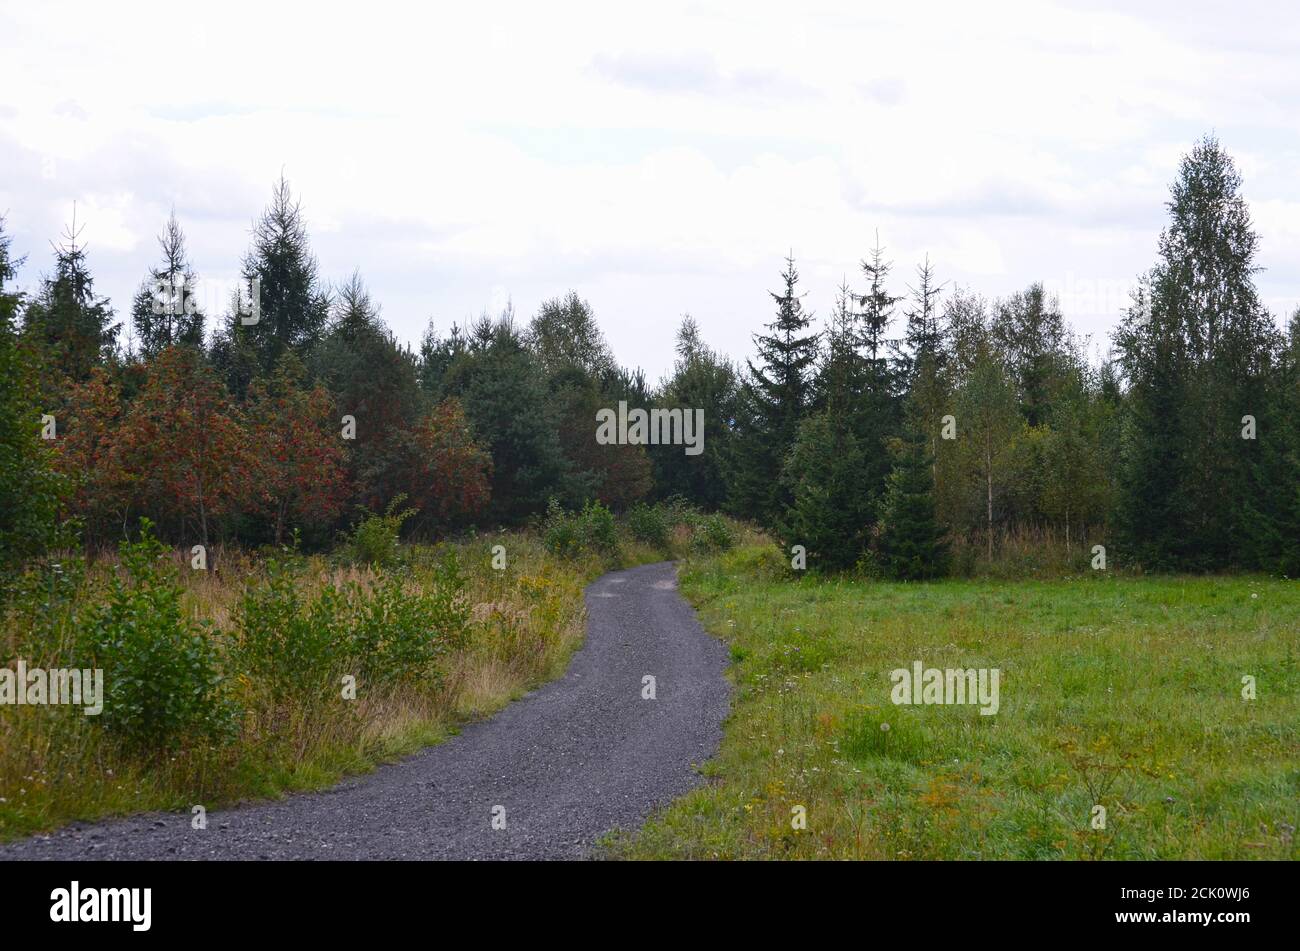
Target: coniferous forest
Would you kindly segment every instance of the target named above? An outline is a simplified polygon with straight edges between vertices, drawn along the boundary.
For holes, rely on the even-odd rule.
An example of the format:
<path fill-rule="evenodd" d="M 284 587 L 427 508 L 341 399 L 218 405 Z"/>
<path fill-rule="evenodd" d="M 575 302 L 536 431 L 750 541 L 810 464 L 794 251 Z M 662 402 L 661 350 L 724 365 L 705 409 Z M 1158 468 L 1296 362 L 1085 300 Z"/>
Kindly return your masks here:
<path fill-rule="evenodd" d="M 0 220 L 0 866 L 9 859 L 843 858 L 866 859 L 1295 859 L 1298 704 L 1295 577 L 1300 571 L 1300 315 L 1269 312 L 1256 286 L 1261 241 L 1231 152 L 1207 135 L 1170 168 L 1165 221 L 1107 340 L 1082 338 L 1037 274 L 1002 298 L 945 279 L 943 260 L 895 261 L 881 235 L 843 252 L 850 265 L 827 314 L 813 314 L 795 254 L 776 254 L 748 353 L 723 353 L 694 316 L 664 316 L 676 362 L 657 382 L 615 354 L 584 294 L 559 288 L 530 315 L 506 308 L 401 341 L 361 272 L 331 280 L 312 251 L 311 212 L 282 174 L 252 225 L 236 282 L 214 298 L 187 243 L 184 206 L 172 210 L 130 302 L 100 293 L 84 218 L 74 211 L 47 261 L 12 252 L 25 221 Z M 400 759 L 393 773 L 338 783 Z"/>
<path fill-rule="evenodd" d="M 155 261 L 141 263 L 141 290 L 129 304 L 101 297 L 75 218 L 46 262 L 16 259 L 0 236 L 0 447 L 0 556 L 8 571 L 69 544 L 97 550 L 137 536 L 143 518 L 167 543 L 326 550 L 363 518 L 401 509 L 403 538 L 437 540 L 472 530 L 535 524 L 553 503 L 565 511 L 597 506 L 619 513 L 672 498 L 752 523 L 787 550 L 803 545 L 809 569 L 903 579 L 1020 571 L 1045 562 L 1087 565 L 1100 544 L 1113 565 L 1150 572 L 1252 570 L 1295 576 L 1300 562 L 1300 318 L 1267 312 L 1253 284 L 1259 241 L 1239 175 L 1226 148 L 1210 136 L 1196 143 L 1172 172 L 1165 225 L 1110 341 L 1081 340 L 1033 274 L 1022 291 L 997 300 L 943 280 L 941 261 L 895 262 L 881 244 L 844 251 L 859 261 L 824 319 L 807 313 L 796 259 L 774 266 L 770 313 L 755 314 L 752 355 L 720 354 L 689 315 L 676 326 L 676 364 L 655 383 L 611 353 L 592 308 L 576 292 L 559 293 L 531 315 L 486 314 L 440 333 L 431 326 L 417 347 L 395 339 L 360 273 L 333 284 L 320 272 L 310 241 L 309 216 L 284 178 L 277 182 L 242 254 L 241 287 L 225 309 L 207 314 L 194 293 L 204 262 L 189 259 L 180 209 L 160 233 Z M 619 405 L 704 410 L 703 452 L 688 456 L 676 445 L 596 444 L 596 411 Z"/>

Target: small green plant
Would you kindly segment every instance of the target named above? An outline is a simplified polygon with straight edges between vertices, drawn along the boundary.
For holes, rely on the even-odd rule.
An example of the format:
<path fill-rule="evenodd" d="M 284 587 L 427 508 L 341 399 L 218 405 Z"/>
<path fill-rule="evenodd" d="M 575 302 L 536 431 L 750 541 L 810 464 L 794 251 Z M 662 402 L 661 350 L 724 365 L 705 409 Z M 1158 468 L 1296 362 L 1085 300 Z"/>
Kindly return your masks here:
<path fill-rule="evenodd" d="M 368 595 L 358 592 L 350 641 L 351 652 L 362 674 L 369 679 L 382 682 L 440 680 L 439 660 L 447 653 L 466 644 L 468 635 L 469 607 L 464 594 L 466 582 L 453 555 L 449 555 L 435 568 L 433 583 L 413 588 L 407 585 L 404 573 L 382 574 Z"/>
<path fill-rule="evenodd" d="M 673 525 L 670 512 L 663 506 L 638 503 L 627 513 L 626 520 L 629 531 L 636 540 L 658 548 L 668 548 Z"/>
<path fill-rule="evenodd" d="M 276 701 L 319 695 L 340 665 L 350 634 L 348 592 L 328 584 L 310 601 L 302 596 L 302 573 L 300 563 L 292 558 L 268 561 L 264 579 L 245 589 L 237 615 L 237 656 L 243 671 L 256 681 L 265 683 Z"/>
<path fill-rule="evenodd" d="M 191 739 L 225 740 L 232 738 L 237 727 L 237 710 L 225 695 L 219 663 L 219 648 L 213 631 L 188 619 L 182 610 L 180 586 L 164 578 L 158 564 L 165 549 L 152 535 L 152 525 L 144 518 L 139 542 L 125 542 L 118 551 L 128 580 L 113 576 L 107 603 L 92 609 L 81 640 L 85 666 L 104 669 L 104 708 L 97 721 L 137 752 L 159 752 L 170 750 Z"/>
<path fill-rule="evenodd" d="M 383 515 L 369 513 L 356 525 L 347 541 L 347 554 L 354 563 L 382 567 L 393 567 L 401 562 L 400 534 L 403 524 L 418 512 L 414 507 L 399 509 L 407 497 L 400 493 L 389 504 Z"/>
<path fill-rule="evenodd" d="M 606 555 L 616 552 L 618 548 L 618 537 L 617 524 L 611 511 L 599 502 L 588 502 L 580 512 L 566 513 L 556 500 L 552 499 L 548 505 L 547 515 L 543 525 L 543 538 L 546 548 L 554 554 L 563 557 L 574 557 L 587 553 Z"/>
<path fill-rule="evenodd" d="M 699 551 L 706 552 L 726 551 L 735 545 L 735 537 L 731 526 L 724 515 L 714 514 L 697 516 L 693 521 L 692 547 Z"/>
<path fill-rule="evenodd" d="M 618 537 L 616 521 L 611 511 L 600 502 L 588 502 L 581 514 L 582 536 L 584 547 L 592 551 L 606 554 L 614 552 L 618 546 Z"/>
<path fill-rule="evenodd" d="M 571 557 L 577 554 L 581 547 L 579 533 L 574 517 L 564 511 L 557 500 L 553 498 L 548 501 L 547 514 L 542 528 L 545 548 L 553 554 L 562 557 Z"/>

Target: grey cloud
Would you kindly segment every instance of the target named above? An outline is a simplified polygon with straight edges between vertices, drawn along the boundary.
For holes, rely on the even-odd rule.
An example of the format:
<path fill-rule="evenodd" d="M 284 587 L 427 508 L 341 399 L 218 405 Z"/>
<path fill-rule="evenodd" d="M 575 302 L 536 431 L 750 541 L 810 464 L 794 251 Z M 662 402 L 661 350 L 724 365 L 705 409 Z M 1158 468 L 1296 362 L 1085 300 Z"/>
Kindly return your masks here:
<path fill-rule="evenodd" d="M 900 77 L 882 77 L 860 85 L 859 90 L 864 97 L 881 105 L 891 106 L 900 104 L 904 99 L 906 92 L 906 82 Z"/>
<path fill-rule="evenodd" d="M 591 62 L 596 73 L 607 80 L 629 88 L 662 93 L 683 93 L 718 96 L 733 95 L 788 98 L 815 95 L 814 89 L 775 70 L 767 69 L 744 69 L 728 75 L 721 71 L 711 56 L 700 53 L 598 55 Z"/>

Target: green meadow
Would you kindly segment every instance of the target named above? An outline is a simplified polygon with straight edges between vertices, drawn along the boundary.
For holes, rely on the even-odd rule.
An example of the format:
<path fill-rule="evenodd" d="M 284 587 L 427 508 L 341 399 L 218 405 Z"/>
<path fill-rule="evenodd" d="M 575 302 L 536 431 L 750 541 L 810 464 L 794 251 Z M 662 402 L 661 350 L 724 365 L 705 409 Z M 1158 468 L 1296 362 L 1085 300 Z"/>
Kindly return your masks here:
<path fill-rule="evenodd" d="M 711 632 L 730 644 L 735 694 L 720 753 L 703 767 L 709 783 L 656 815 L 640 832 L 610 838 L 610 855 L 631 858 L 993 859 L 1296 859 L 1300 811 L 1300 585 L 1262 576 L 1134 576 L 1090 571 L 1054 580 L 888 583 L 857 579 L 792 578 L 770 548 L 751 546 L 683 565 L 682 588 Z M 926 668 L 999 669 L 998 713 L 982 716 L 977 704 L 894 704 L 890 672 L 921 661 Z"/>

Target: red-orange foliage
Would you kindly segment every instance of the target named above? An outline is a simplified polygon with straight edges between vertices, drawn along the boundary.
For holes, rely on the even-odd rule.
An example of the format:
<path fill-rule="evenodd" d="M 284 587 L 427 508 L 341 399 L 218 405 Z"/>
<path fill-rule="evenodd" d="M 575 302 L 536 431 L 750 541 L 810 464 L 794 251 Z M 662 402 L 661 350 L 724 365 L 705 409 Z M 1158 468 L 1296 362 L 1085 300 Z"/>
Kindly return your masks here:
<path fill-rule="evenodd" d="M 319 384 L 308 390 L 301 385 L 301 368 L 296 364 L 282 363 L 271 382 L 256 381 L 250 388 L 246 414 L 255 455 L 255 478 L 263 509 L 272 519 L 275 544 L 280 544 L 287 523 L 307 527 L 327 526 L 339 515 L 349 492 L 344 467 L 344 449 L 329 393 Z"/>
<path fill-rule="evenodd" d="M 65 418 L 57 418 L 55 467 L 70 479 L 74 490 L 67 502 L 72 515 L 82 518 L 89 538 L 103 537 L 116 527 L 127 525 L 134 497 L 134 478 L 124 466 L 119 446 L 118 433 L 124 411 L 120 388 L 104 368 L 95 367 L 87 381 L 68 387 Z"/>
<path fill-rule="evenodd" d="M 131 473 L 148 512 L 177 523 L 181 531 L 192 525 L 202 543 L 208 545 L 211 522 L 252 502 L 255 456 L 246 430 L 223 384 L 192 348 L 174 347 L 162 351 L 150 366 L 147 383 L 132 405 L 118 434 L 118 452 L 124 468 Z"/>
<path fill-rule="evenodd" d="M 490 500 L 490 479 L 492 464 L 490 455 L 476 443 L 461 403 L 456 399 L 448 399 L 437 406 L 418 423 L 413 434 L 414 455 L 409 482 L 408 495 L 412 503 L 419 508 L 421 524 L 446 527 L 462 522 L 482 510 Z"/>

